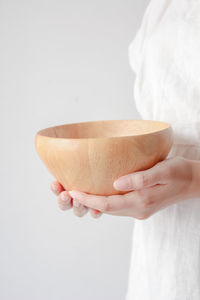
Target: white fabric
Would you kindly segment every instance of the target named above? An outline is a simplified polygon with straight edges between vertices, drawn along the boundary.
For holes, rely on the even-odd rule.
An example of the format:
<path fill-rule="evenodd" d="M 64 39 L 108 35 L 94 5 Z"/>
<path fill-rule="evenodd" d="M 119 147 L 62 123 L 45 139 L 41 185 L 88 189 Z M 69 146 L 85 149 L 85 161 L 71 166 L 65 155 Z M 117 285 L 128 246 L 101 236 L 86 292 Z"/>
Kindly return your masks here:
<path fill-rule="evenodd" d="M 137 108 L 143 119 L 149 119 L 170 122 L 174 130 L 174 144 L 168 157 L 179 155 L 191 159 L 200 160 L 200 0 L 153 0 L 148 5 L 136 36 L 129 49 L 130 63 L 136 75 L 134 94 Z M 134 220 L 132 255 L 127 296 L 126 300 L 200 300 L 200 199 L 190 199 L 171 206 L 157 213 L 146 220 Z"/>

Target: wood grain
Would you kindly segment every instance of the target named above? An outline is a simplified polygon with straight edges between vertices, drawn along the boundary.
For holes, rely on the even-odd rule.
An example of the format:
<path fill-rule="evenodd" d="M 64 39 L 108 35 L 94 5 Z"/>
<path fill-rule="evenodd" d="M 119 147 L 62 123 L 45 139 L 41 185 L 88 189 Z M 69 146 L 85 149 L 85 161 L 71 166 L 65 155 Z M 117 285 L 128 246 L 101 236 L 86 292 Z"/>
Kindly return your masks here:
<path fill-rule="evenodd" d="M 113 184 L 114 180 L 123 175 L 150 168 L 158 162 L 166 158 L 171 148 L 173 141 L 173 132 L 170 124 L 162 122 L 147 120 L 111 120 L 107 121 L 102 121 L 86 122 L 62 125 L 44 129 L 38 132 L 35 137 L 35 146 L 39 156 L 48 169 L 51 174 L 63 185 L 66 190 L 77 190 L 98 195 L 112 195 L 121 193 L 113 188 Z"/>

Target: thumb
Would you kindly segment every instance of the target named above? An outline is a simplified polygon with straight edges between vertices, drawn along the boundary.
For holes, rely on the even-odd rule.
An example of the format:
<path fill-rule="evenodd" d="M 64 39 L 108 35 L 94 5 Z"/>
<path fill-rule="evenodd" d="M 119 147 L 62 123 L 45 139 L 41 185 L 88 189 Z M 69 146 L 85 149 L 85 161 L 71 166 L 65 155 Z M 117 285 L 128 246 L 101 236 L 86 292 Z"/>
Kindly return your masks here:
<path fill-rule="evenodd" d="M 152 186 L 161 183 L 163 183 L 163 163 L 159 163 L 157 164 L 151 168 L 144 171 L 141 171 L 126 175 L 119 178 L 115 181 L 113 185 L 116 190 L 125 191 L 137 190 Z"/>

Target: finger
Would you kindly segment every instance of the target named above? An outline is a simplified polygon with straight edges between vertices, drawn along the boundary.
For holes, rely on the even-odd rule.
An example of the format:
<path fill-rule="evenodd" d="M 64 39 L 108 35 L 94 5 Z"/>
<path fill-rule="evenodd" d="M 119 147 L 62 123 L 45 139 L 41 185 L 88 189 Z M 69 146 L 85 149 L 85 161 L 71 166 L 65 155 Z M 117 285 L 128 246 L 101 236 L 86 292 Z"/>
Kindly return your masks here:
<path fill-rule="evenodd" d="M 99 218 L 102 214 L 103 213 L 95 209 L 90 209 L 90 213 L 93 218 Z"/>
<path fill-rule="evenodd" d="M 88 208 L 79 202 L 78 203 L 77 199 L 73 199 L 73 209 L 74 215 L 79 216 L 77 217 L 82 217 L 88 212 Z"/>
<path fill-rule="evenodd" d="M 63 210 L 67 210 L 71 208 L 72 208 L 72 199 L 68 192 L 66 191 L 62 191 L 64 192 L 61 192 L 58 198 L 58 204 L 60 209 Z"/>
<path fill-rule="evenodd" d="M 68 191 L 71 196 L 71 197 L 76 199 L 81 203 L 86 206 L 100 211 L 101 212 L 114 211 L 119 210 L 122 208 L 126 207 L 128 204 L 127 200 L 129 199 L 126 195 L 122 195 L 104 196 L 100 196 L 92 195 L 77 191 Z"/>
<path fill-rule="evenodd" d="M 55 195 L 59 195 L 61 192 L 65 190 L 64 188 L 59 182 L 55 181 L 51 183 L 50 187 L 52 191 Z"/>
<path fill-rule="evenodd" d="M 153 186 L 157 184 L 161 184 L 164 183 L 164 167 L 165 166 L 160 163 L 158 163 L 158 164 L 148 170 L 142 171 L 137 172 L 123 176 L 116 180 L 113 185 L 116 190 L 125 191 L 139 190 L 148 187 Z"/>

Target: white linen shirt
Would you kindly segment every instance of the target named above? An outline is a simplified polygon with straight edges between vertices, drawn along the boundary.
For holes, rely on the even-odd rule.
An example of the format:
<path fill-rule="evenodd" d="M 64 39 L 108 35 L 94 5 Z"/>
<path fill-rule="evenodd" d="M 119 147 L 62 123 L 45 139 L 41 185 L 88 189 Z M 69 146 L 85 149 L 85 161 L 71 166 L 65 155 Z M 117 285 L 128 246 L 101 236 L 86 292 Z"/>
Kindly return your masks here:
<path fill-rule="evenodd" d="M 136 106 L 143 119 L 163 121 L 171 123 L 174 133 L 174 144 L 168 157 L 179 156 L 200 161 L 200 0 L 152 0 L 147 7 L 139 29 L 129 49 L 130 64 L 136 75 L 134 90 L 134 95 Z M 131 266 L 129 274 L 129 282 L 126 300 L 200 300 L 200 199 L 188 199 L 172 205 L 158 212 L 146 220 L 134 220 Z"/>

